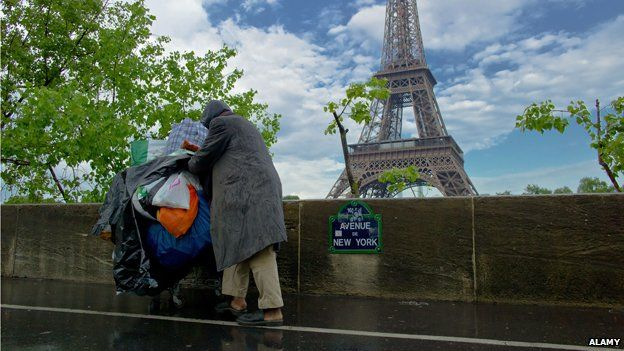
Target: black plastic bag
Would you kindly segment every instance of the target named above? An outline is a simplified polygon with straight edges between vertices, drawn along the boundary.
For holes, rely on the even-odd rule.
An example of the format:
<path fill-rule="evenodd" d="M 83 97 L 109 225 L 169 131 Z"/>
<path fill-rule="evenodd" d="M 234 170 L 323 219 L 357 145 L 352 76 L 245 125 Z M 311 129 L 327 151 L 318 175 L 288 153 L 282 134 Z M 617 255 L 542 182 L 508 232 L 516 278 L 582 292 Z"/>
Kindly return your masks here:
<path fill-rule="evenodd" d="M 110 189 L 102 206 L 99 211 L 100 217 L 92 229 L 91 234 L 99 236 L 101 232 L 110 227 L 112 234 L 112 239 L 116 246 L 113 255 L 113 275 L 118 293 L 126 293 L 130 292 L 139 295 L 154 295 L 171 286 L 186 275 L 188 269 L 182 269 L 174 274 L 164 271 L 157 262 L 153 262 L 145 248 L 143 230 L 149 222 L 149 219 L 142 217 L 133 209 L 132 196 L 137 188 L 185 169 L 190 156 L 186 154 L 160 157 L 142 165 L 128 168 L 115 176 Z"/>

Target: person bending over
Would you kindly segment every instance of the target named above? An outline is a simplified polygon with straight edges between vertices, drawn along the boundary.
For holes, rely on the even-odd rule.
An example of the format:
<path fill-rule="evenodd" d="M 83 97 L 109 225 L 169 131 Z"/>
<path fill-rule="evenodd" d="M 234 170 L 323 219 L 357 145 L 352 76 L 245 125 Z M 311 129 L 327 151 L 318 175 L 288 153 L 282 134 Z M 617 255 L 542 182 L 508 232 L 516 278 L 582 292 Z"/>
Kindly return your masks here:
<path fill-rule="evenodd" d="M 282 309 L 283 305 L 275 252 L 280 243 L 287 241 L 282 204 L 282 190 L 280 180 L 262 136 L 253 124 L 241 116 L 234 114 L 226 104 L 217 100 L 212 100 L 207 105 L 203 113 L 201 122 L 208 128 L 208 135 L 200 149 L 188 162 L 189 171 L 201 177 L 206 194 L 212 197 L 211 210 L 211 234 L 218 271 L 223 271 L 222 293 L 232 298 L 216 307 L 218 312 L 230 312 L 238 317 L 237 322 L 244 325 L 281 325 L 283 321 Z M 247 313 L 246 297 L 251 271 L 259 291 L 258 311 Z"/>

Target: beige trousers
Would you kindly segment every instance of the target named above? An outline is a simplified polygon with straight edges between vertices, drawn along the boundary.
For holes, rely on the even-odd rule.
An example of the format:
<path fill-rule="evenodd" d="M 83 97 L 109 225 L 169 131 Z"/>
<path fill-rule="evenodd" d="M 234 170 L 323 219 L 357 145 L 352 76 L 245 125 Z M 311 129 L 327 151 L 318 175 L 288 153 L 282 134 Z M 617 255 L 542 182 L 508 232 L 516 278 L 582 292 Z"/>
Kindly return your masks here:
<path fill-rule="evenodd" d="M 225 295 L 246 298 L 249 282 L 249 272 L 252 271 L 254 279 L 259 291 L 258 307 L 261 309 L 280 308 L 283 304 L 276 260 L 276 253 L 271 245 L 257 253 L 248 259 L 240 263 L 225 269 L 223 275 L 222 293 Z"/>

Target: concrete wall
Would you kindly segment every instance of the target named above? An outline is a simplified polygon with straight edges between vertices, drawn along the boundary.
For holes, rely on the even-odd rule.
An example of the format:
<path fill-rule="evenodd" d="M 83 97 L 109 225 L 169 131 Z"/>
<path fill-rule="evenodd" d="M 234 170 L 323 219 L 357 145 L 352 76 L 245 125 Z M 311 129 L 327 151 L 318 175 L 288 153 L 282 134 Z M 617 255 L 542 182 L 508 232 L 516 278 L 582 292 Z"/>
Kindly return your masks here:
<path fill-rule="evenodd" d="M 624 306 L 624 196 L 616 194 L 600 195 L 533 196 L 375 200 L 366 201 L 383 219 L 384 252 L 379 255 L 337 255 L 328 253 L 327 233 L 328 217 L 336 213 L 345 200 L 317 200 L 284 202 L 285 217 L 289 240 L 282 248 L 278 261 L 283 290 L 292 293 L 388 297 L 413 300 L 420 299 L 614 306 Z M 87 235 L 91 226 L 96 221 L 98 205 L 6 205 L 1 207 L 2 276 L 60 279 L 90 282 L 111 282 L 111 243 Z"/>

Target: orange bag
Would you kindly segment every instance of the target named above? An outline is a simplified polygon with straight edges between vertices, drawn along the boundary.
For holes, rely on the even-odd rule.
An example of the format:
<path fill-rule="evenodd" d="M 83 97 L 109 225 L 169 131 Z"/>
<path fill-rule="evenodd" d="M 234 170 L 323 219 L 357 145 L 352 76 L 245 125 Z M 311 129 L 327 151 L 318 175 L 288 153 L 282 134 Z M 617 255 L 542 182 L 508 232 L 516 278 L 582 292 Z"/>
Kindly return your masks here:
<path fill-rule="evenodd" d="M 185 234 L 192 225 L 198 212 L 199 206 L 199 199 L 196 190 L 189 183 L 188 187 L 190 194 L 190 202 L 188 210 L 176 208 L 161 207 L 157 213 L 157 219 L 166 229 L 172 235 L 177 238 Z"/>

